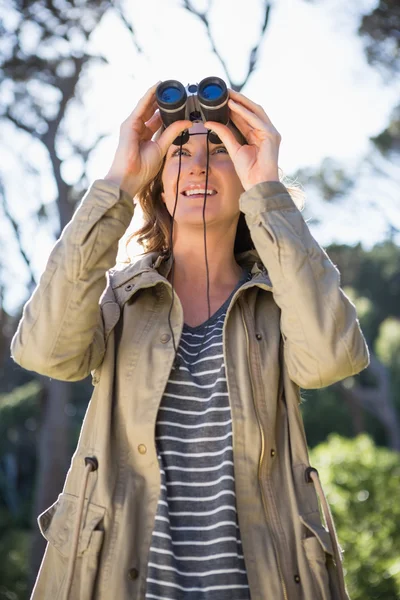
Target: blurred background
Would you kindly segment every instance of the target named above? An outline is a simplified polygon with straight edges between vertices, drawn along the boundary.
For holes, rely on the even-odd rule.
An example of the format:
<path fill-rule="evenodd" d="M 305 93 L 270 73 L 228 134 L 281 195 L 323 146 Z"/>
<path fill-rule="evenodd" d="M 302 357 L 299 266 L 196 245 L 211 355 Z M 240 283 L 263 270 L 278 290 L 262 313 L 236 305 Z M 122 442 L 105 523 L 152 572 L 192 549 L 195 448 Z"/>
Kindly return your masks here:
<path fill-rule="evenodd" d="M 177 78 L 185 85 L 214 74 L 264 107 L 282 137 L 280 165 L 286 175 L 301 184 L 307 196 L 304 214 L 312 233 L 342 273 L 341 285 L 355 304 L 371 353 L 371 366 L 359 375 L 319 391 L 302 390 L 302 407 L 312 462 L 318 469 L 335 517 L 344 556 L 347 586 L 352 600 L 400 599 L 400 85 L 400 4 L 398 0 L 229 0 L 116 0 L 0 0 L 0 595 L 0 600 L 27 600 L 43 554 L 44 542 L 37 529 L 36 516 L 56 500 L 60 494 L 91 392 L 91 380 L 70 384 L 50 380 L 22 370 L 11 361 L 9 346 L 24 304 L 35 286 L 52 247 L 91 182 L 106 175 L 116 147 L 120 125 L 147 89 L 158 80 Z M 141 225 L 138 208 L 132 226 Z M 125 246 L 122 242 L 118 260 L 124 260 Z"/>

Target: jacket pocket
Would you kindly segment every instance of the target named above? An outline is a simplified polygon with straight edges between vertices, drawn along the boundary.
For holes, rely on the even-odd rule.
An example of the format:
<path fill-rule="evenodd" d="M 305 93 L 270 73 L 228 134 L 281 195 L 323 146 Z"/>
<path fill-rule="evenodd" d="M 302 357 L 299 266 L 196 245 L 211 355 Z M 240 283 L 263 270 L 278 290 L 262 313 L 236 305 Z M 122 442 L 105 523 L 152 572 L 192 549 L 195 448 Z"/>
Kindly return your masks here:
<path fill-rule="evenodd" d="M 333 561 L 333 551 L 332 542 L 328 531 L 320 524 L 316 523 L 310 519 L 310 516 L 304 517 L 300 514 L 300 520 L 304 526 L 305 530 L 305 537 L 302 538 L 302 543 L 304 550 L 314 581 L 317 595 L 314 600 L 332 600 L 338 598 L 337 594 L 333 594 L 331 578 Z"/>
<path fill-rule="evenodd" d="M 61 493 L 56 502 L 38 517 L 38 522 L 40 530 L 50 546 L 50 552 L 46 552 L 38 578 L 51 579 L 54 575 L 57 582 L 57 591 L 54 586 L 55 581 L 38 581 L 37 586 L 41 591 L 40 599 L 58 600 L 61 596 L 65 583 L 68 561 L 71 551 L 73 531 L 77 512 L 77 506 L 78 498 L 70 494 Z M 75 561 L 74 576 L 69 600 L 92 600 L 99 563 L 99 559 L 104 536 L 103 525 L 105 508 L 91 503 L 85 503 Z"/>

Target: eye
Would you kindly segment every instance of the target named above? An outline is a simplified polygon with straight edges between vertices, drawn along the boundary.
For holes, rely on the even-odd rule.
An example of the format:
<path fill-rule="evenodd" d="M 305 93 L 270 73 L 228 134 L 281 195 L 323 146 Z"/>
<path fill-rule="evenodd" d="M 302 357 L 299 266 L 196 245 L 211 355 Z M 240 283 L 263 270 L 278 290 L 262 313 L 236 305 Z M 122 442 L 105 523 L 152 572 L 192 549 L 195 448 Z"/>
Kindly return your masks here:
<path fill-rule="evenodd" d="M 228 154 L 228 152 L 225 146 L 221 146 L 217 148 L 216 148 L 213 153 L 215 154 L 219 154 L 221 153 L 220 151 L 225 154 Z"/>
<path fill-rule="evenodd" d="M 178 149 L 172 152 L 171 156 L 179 156 L 180 154 L 183 155 L 189 155 L 189 153 L 187 149 L 183 148 L 178 148 Z"/>

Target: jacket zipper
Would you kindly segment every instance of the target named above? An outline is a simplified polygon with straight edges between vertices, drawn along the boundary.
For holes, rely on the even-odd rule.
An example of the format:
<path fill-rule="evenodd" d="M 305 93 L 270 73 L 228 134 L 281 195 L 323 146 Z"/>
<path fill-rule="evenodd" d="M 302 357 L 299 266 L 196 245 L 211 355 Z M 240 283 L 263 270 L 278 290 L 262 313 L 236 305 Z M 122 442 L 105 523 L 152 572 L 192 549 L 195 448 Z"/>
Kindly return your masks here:
<path fill-rule="evenodd" d="M 253 389 L 253 401 L 261 437 L 261 452 L 258 467 L 258 477 L 260 488 L 264 512 L 266 517 L 267 525 L 271 530 L 269 518 L 268 510 L 262 485 L 261 471 L 265 453 L 265 439 L 257 404 L 255 400 L 255 390 L 252 377 L 249 352 L 250 344 L 249 336 L 247 327 L 244 316 L 242 304 L 239 302 L 243 324 L 245 329 L 247 346 L 247 352 L 249 365 L 249 369 L 252 391 Z M 280 564 L 279 557 L 276 546 L 276 545 L 273 533 L 271 537 L 273 544 L 274 550 L 283 592 L 284 600 L 288 600 L 286 585 L 283 576 Z"/>

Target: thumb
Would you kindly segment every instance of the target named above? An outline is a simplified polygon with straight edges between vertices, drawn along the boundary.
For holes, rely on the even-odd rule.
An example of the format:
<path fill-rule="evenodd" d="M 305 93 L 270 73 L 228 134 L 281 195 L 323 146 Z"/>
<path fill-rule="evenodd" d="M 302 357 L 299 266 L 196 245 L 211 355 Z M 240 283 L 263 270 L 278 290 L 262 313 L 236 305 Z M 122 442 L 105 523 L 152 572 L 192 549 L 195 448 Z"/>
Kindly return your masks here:
<path fill-rule="evenodd" d="M 176 137 L 183 131 L 190 128 L 192 126 L 192 122 L 189 120 L 181 120 L 173 123 L 166 128 L 161 134 L 157 141 L 162 153 L 163 158 L 171 145 Z"/>

